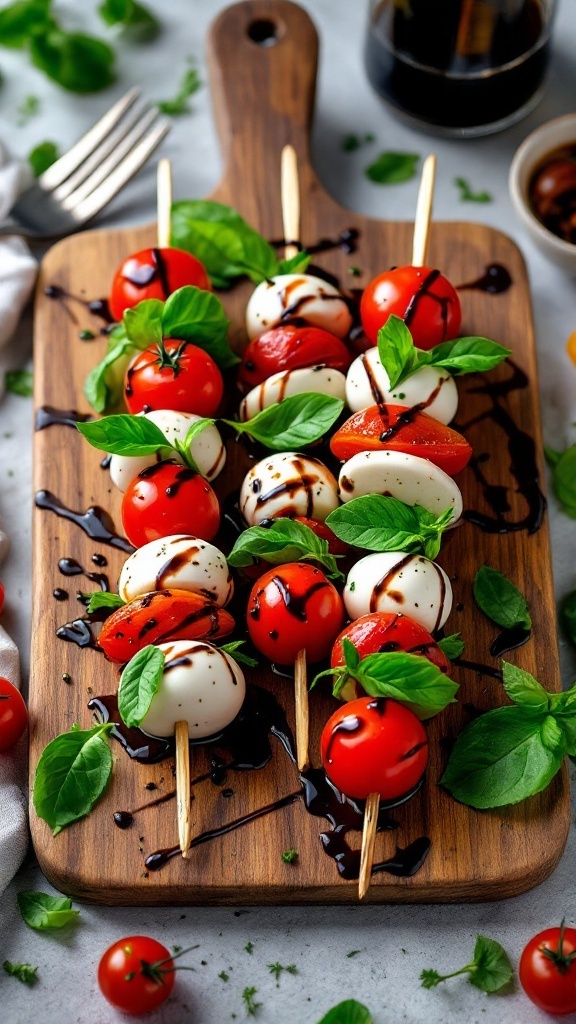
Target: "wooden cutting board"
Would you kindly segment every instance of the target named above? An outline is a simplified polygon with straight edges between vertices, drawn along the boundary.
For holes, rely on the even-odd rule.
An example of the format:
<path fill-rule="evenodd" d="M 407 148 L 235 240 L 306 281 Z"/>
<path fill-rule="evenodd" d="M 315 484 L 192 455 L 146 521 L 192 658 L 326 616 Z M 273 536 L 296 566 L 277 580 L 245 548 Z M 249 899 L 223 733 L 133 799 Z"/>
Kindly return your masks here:
<path fill-rule="evenodd" d="M 41 867 L 54 886 L 71 895 L 104 903 L 355 903 L 357 883 L 341 879 L 319 838 L 329 822 L 306 812 L 295 767 L 276 738 L 271 739 L 273 758 L 262 770 L 230 771 L 225 781 L 205 780 L 194 786 L 194 835 L 223 830 L 227 833 L 196 847 L 187 862 L 176 856 L 159 871 L 146 870 L 145 857 L 177 843 L 172 758 L 151 766 L 134 762 L 113 740 L 114 767 L 111 785 L 91 815 L 55 837 L 31 810 L 32 833 Z M 431 760 L 425 785 L 409 803 L 391 812 L 398 829 L 378 834 L 376 860 L 381 861 L 425 835 L 432 844 L 422 868 L 411 877 L 375 874 L 370 901 L 453 901 L 491 899 L 518 894 L 545 879 L 561 856 L 569 824 L 568 774 L 563 770 L 543 794 L 502 812 L 476 812 L 456 803 L 437 786 L 451 741 L 477 709 L 489 709 L 503 700 L 489 648 L 498 630 L 475 608 L 471 583 L 478 566 L 486 562 L 510 576 L 529 600 L 534 627 L 532 640 L 507 658 L 537 676 L 550 691 L 560 688 L 549 536 L 546 522 L 537 532 L 518 527 L 498 535 L 467 522 L 449 536 L 439 559 L 453 580 L 454 608 L 445 630 L 463 632 L 466 659 L 485 668 L 455 668 L 461 700 L 429 724 Z M 386 267 L 410 262 L 412 225 L 370 220 L 339 207 L 320 185 L 309 161 L 309 136 L 314 98 L 318 39 L 306 12 L 283 0 L 254 0 L 227 9 L 213 24 L 209 42 L 213 97 L 225 158 L 225 174 L 213 197 L 234 206 L 268 238 L 281 238 L 279 172 L 281 147 L 292 142 L 299 156 L 302 198 L 302 240 L 306 245 L 355 227 L 360 234 L 353 255 L 336 248 L 314 257 L 316 263 L 337 276 L 344 286 L 362 284 Z M 524 387 L 517 372 L 512 387 L 491 398 L 477 378 L 463 379 L 458 417 L 478 455 L 488 458 L 460 475 L 465 507 L 493 516 L 487 497 L 506 495 L 505 523 L 522 525 L 530 509 L 511 470 L 510 432 L 519 427 L 535 440 L 537 469 L 543 473 L 536 362 L 529 290 L 522 256 L 509 238 L 489 228 L 467 223 L 436 223 L 432 230 L 429 260 L 457 284 L 481 279 L 487 266 L 501 263 L 511 275 L 512 287 L 499 295 L 476 289 L 463 289 L 464 333 L 480 333 L 510 346 L 515 364 L 527 377 Z M 91 725 L 90 696 L 116 693 L 118 673 L 99 652 L 56 639 L 56 627 L 83 614 L 74 592 L 96 588 L 82 576 L 67 578 L 59 572 L 58 560 L 73 557 L 88 571 L 106 571 L 114 588 L 124 555 L 113 547 L 90 540 L 73 522 L 37 508 L 34 515 L 34 608 L 30 704 L 32 769 L 49 740 L 75 723 Z M 36 300 L 35 405 L 89 411 L 81 390 L 88 371 L 101 358 L 106 342 L 101 335 L 90 343 L 79 340 L 80 329 L 99 330 L 100 324 L 79 301 L 56 302 L 44 294 L 50 284 L 87 300 L 107 295 L 113 271 L 126 255 L 155 242 L 154 226 L 80 234 L 56 244 L 43 261 Z M 35 433 L 34 489 L 48 489 L 75 512 L 101 505 L 119 525 L 120 497 L 99 465 L 100 457 L 72 428 L 56 425 Z M 243 283 L 221 297 L 233 322 L 233 344 L 244 344 L 243 319 L 250 286 Z M 274 693 L 294 726 L 291 684 L 262 668 L 250 678 Z M 222 498 L 238 486 L 247 465 L 244 448 L 232 442 L 227 469 L 217 488 Z M 313 759 L 317 767 L 319 734 L 335 702 L 315 692 L 311 697 Z M 193 775 L 201 775 L 210 765 L 205 747 L 193 749 Z M 131 827 L 117 829 L 112 815 L 118 811 L 134 812 Z M 492 384 L 514 376 L 509 364 L 491 374 Z M 297 864 L 284 864 L 281 853 L 292 848 L 299 852 Z M 92 555 L 105 555 L 106 569 L 93 565 Z M 70 594 L 64 602 L 52 597 L 58 586 Z M 247 815 L 254 818 L 236 829 L 226 827 Z M 359 832 L 348 833 L 350 845 L 359 847 Z M 285 796 L 285 805 L 256 815 Z M 351 264 L 362 270 L 359 280 L 350 275 Z"/>

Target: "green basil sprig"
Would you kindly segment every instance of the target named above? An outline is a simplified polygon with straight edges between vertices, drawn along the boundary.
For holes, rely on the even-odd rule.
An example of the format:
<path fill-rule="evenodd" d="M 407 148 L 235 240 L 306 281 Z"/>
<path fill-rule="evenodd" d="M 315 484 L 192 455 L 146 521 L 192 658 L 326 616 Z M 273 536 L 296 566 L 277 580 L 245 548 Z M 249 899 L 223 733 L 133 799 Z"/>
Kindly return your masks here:
<path fill-rule="evenodd" d="M 373 551 L 379 552 L 400 550 L 409 553 L 422 553 L 434 559 L 440 550 L 442 535 L 452 519 L 453 511 L 450 507 L 437 516 L 420 506 L 410 506 L 391 496 L 372 494 L 358 497 L 346 502 L 328 515 L 326 522 L 338 538 L 351 545 Z"/>
<path fill-rule="evenodd" d="M 527 630 L 531 629 L 531 619 L 526 600 L 516 586 L 502 573 L 484 564 L 478 570 L 474 579 L 473 590 L 476 602 L 485 615 L 498 625 L 507 629 L 519 627 Z"/>
<path fill-rule="evenodd" d="M 438 645 L 447 658 L 451 661 L 453 661 L 461 656 L 464 650 L 465 645 L 461 638 L 461 634 L 459 632 L 445 637 L 438 641 Z"/>
<path fill-rule="evenodd" d="M 59 735 L 49 743 L 42 753 L 36 769 L 33 791 L 33 801 L 36 812 L 52 828 L 54 837 L 65 827 L 87 815 L 105 790 L 112 770 L 112 756 L 107 739 L 114 727 L 112 723 L 107 723 L 82 731 L 76 723 L 70 731 Z"/>
<path fill-rule="evenodd" d="M 234 567 L 242 567 L 254 564 L 254 558 L 262 559 L 273 565 L 279 565 L 297 561 L 314 561 L 323 567 L 330 578 L 343 580 L 345 576 L 339 571 L 335 556 L 330 554 L 328 541 L 319 537 L 306 525 L 287 518 L 272 519 L 269 526 L 256 526 L 250 528 L 240 535 L 228 557 L 228 563 Z"/>
<path fill-rule="evenodd" d="M 71 899 L 63 896 L 56 897 L 40 891 L 18 892 L 17 899 L 20 914 L 23 921 L 30 927 L 37 930 L 59 929 L 78 919 L 80 912 L 72 909 Z"/>
<path fill-rule="evenodd" d="M 328 1011 L 317 1024 L 374 1024 L 373 1016 L 367 1007 L 354 999 L 350 999 L 339 1003 Z"/>
<path fill-rule="evenodd" d="M 576 756 L 576 685 L 566 692 L 555 694 L 548 693 L 536 679 L 521 669 L 503 661 L 503 686 L 513 705 L 493 709 L 470 722 L 457 739 L 441 782 L 444 787 L 460 802 L 479 809 L 493 808 L 516 803 L 544 790 L 560 769 L 565 755 Z"/>
<path fill-rule="evenodd" d="M 153 699 L 159 688 L 163 674 L 165 661 L 165 655 L 159 648 L 152 645 L 148 645 L 139 651 L 130 661 L 123 670 L 118 691 L 118 708 L 121 718 L 128 727 L 139 726 L 149 709 Z"/>
<path fill-rule="evenodd" d="M 409 707 L 420 719 L 425 720 L 441 712 L 449 703 L 454 703 L 458 685 L 424 656 L 402 652 L 387 652 L 371 654 L 361 660 L 356 647 L 345 637 L 341 643 L 346 665 L 319 672 L 311 684 L 313 688 L 322 677 L 330 676 L 334 679 L 332 695 L 338 697 L 350 679 L 355 679 L 370 696 L 391 698 Z"/>
<path fill-rule="evenodd" d="M 242 422 L 227 420 L 223 421 L 240 433 L 247 433 L 261 443 L 272 450 L 280 452 L 297 450 L 322 438 L 338 418 L 344 406 L 344 402 L 340 399 L 312 392 L 308 392 L 287 398 L 266 408 L 248 421 Z"/>
<path fill-rule="evenodd" d="M 207 427 L 214 424 L 216 420 L 209 418 L 202 418 L 192 423 L 183 442 L 173 437 L 169 439 L 153 421 L 144 416 L 128 414 L 113 414 L 94 421 L 80 421 L 75 424 L 77 428 L 93 447 L 111 454 L 132 457 L 138 457 L 161 454 L 162 458 L 168 458 L 175 452 L 180 455 L 185 465 L 198 472 L 198 467 L 191 453 L 191 444 Z"/>
<path fill-rule="evenodd" d="M 170 295 L 166 302 L 155 299 L 144 300 L 125 312 L 122 323 L 110 333 L 106 356 L 89 374 L 84 387 L 84 394 L 93 408 L 101 413 L 117 406 L 122 400 L 124 375 L 128 365 L 135 353 L 154 345 L 161 347 L 163 339 L 173 338 L 196 345 L 206 351 L 223 371 L 234 366 L 240 361 L 227 342 L 228 321 L 219 298 L 212 293 L 192 286 L 184 286 Z"/>
<path fill-rule="evenodd" d="M 238 664 L 242 664 L 248 667 L 256 667 L 258 664 L 258 660 L 248 655 L 241 649 L 245 643 L 244 639 L 237 641 L 233 641 L 220 645 L 219 649 L 234 659 Z"/>
<path fill-rule="evenodd" d="M 555 495 L 562 507 L 562 512 L 576 520 L 576 444 L 569 447 L 563 452 L 557 451 L 545 445 L 544 450 L 546 459 L 552 471 L 552 487 Z"/>
<path fill-rule="evenodd" d="M 433 366 L 447 371 L 454 376 L 475 372 L 485 372 L 495 367 L 510 355 L 510 350 L 486 338 L 473 336 L 461 338 L 441 343 L 426 351 L 417 348 L 414 344 L 411 333 L 402 319 L 392 314 L 378 333 L 377 343 L 380 360 L 389 378 L 389 387 L 393 388 L 404 381 L 424 365 Z"/>
<path fill-rule="evenodd" d="M 23 963 L 15 963 L 5 960 L 2 965 L 4 970 L 9 976 L 13 976 L 22 983 L 30 987 L 34 986 L 38 980 L 38 967 Z"/>
<path fill-rule="evenodd" d="M 497 992 L 510 982 L 513 976 L 513 969 L 506 951 L 497 941 L 479 934 L 476 940 L 472 961 L 460 969 L 445 975 L 440 975 L 438 971 L 431 969 L 423 970 L 420 976 L 422 987 L 429 989 L 436 987 L 439 983 L 460 975 L 467 974 L 469 983 L 487 993 Z"/>
<path fill-rule="evenodd" d="M 460 192 L 460 200 L 464 201 L 480 203 L 488 203 L 492 201 L 492 195 L 487 191 L 474 191 L 471 186 L 468 180 L 462 177 L 455 177 L 454 183 Z"/>
<path fill-rule="evenodd" d="M 260 235 L 231 207 L 209 200 L 184 200 L 172 205 L 172 245 L 189 251 L 203 263 L 215 287 L 227 289 L 239 276 L 247 276 L 256 284 L 281 273 L 303 273 L 308 265 L 310 258 L 305 252 L 299 253 L 291 260 L 278 260 L 274 248 Z"/>

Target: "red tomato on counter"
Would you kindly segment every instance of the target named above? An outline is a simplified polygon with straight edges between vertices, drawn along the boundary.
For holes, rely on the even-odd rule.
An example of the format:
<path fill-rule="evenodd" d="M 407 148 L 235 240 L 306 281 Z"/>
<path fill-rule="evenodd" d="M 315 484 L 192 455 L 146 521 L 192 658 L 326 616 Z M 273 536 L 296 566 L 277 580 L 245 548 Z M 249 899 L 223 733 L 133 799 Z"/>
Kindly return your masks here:
<path fill-rule="evenodd" d="M 176 248 L 149 248 L 131 255 L 122 263 L 114 275 L 109 303 L 110 313 L 115 321 L 121 321 L 125 309 L 132 308 L 145 299 L 153 299 L 166 300 L 170 294 L 184 286 L 194 286 L 204 290 L 211 290 L 210 280 L 202 263 L 190 253 Z"/>
<path fill-rule="evenodd" d="M 533 937 L 528 943 L 522 953 L 519 965 L 519 978 L 525 993 L 536 1006 L 550 1014 L 564 1014 L 576 1012 L 576 928 L 565 927 L 563 922 L 561 927 L 555 927 L 544 930 Z"/>
<path fill-rule="evenodd" d="M 404 320 L 411 332 L 415 346 L 427 350 L 444 341 L 459 337 L 461 322 L 461 306 L 457 292 L 447 279 L 436 270 L 428 267 L 404 266 L 385 272 L 371 281 L 363 292 L 360 305 L 360 311 L 363 328 L 370 341 L 376 345 L 378 332 L 392 313 Z"/>
<path fill-rule="evenodd" d="M 103 995 L 113 1006 L 128 1014 L 140 1014 L 148 1012 L 163 1004 L 173 990 L 175 965 L 169 950 L 163 945 L 154 939 L 143 936 L 131 936 L 117 941 L 106 950 L 100 961 L 98 969 L 98 984 Z"/>

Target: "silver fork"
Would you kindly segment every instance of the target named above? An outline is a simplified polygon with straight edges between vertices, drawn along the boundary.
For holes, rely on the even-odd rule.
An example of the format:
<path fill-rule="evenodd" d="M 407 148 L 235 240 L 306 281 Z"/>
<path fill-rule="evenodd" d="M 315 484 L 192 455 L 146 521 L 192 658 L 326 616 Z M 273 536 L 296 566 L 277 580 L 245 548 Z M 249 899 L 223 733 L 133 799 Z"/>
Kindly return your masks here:
<path fill-rule="evenodd" d="M 9 218 L 0 224 L 0 237 L 13 234 L 31 238 L 48 238 L 70 234 L 92 219 L 117 194 L 145 163 L 170 129 L 170 122 L 160 118 L 158 109 L 137 101 L 141 91 L 134 87 L 123 97 L 67 152 L 42 174 L 32 186 L 23 192 L 10 212 Z"/>

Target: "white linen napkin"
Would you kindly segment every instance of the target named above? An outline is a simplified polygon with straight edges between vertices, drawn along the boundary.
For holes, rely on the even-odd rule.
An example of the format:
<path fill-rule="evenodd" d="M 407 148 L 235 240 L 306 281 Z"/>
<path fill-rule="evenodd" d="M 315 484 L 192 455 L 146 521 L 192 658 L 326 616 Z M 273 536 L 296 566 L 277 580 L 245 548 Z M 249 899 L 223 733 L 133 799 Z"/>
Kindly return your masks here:
<path fill-rule="evenodd" d="M 23 737 L 14 749 L 0 754 L 0 893 L 5 888 L 20 865 L 25 854 L 28 842 L 26 798 L 27 737 Z M 30 297 L 37 276 L 37 265 L 26 244 L 19 238 L 13 236 L 0 239 L 0 349 L 10 340 L 17 326 L 24 308 Z M 32 176 L 25 164 L 11 158 L 6 148 L 0 142 L 0 222 L 5 219 L 21 191 L 31 183 Z M 19 655 L 16 645 L 0 625 L 0 677 L 5 677 L 16 686 L 20 686 Z M 16 368 L 6 365 L 6 360 L 0 356 L 0 401 L 5 391 L 4 370 Z M 4 560 L 8 547 L 8 538 L 0 528 L 0 566 Z"/>

